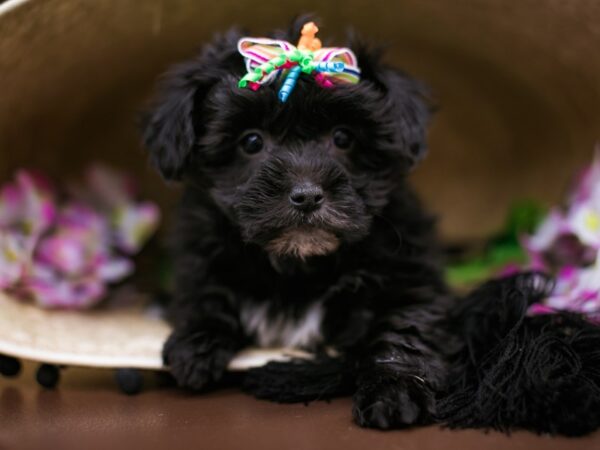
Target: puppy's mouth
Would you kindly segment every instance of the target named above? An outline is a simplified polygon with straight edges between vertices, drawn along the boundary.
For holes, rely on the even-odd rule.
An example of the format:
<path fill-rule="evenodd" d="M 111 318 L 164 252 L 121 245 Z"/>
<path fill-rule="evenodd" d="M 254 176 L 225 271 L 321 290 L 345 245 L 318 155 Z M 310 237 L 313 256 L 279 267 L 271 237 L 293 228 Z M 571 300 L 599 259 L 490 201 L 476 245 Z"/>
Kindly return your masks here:
<path fill-rule="evenodd" d="M 284 256 L 293 257 L 303 260 L 312 256 L 322 256 L 330 254 L 336 251 L 340 244 L 340 240 L 333 232 L 320 228 L 309 226 L 298 226 L 284 229 L 279 235 L 268 242 L 265 247 L 268 252 L 276 256 L 280 257 Z"/>

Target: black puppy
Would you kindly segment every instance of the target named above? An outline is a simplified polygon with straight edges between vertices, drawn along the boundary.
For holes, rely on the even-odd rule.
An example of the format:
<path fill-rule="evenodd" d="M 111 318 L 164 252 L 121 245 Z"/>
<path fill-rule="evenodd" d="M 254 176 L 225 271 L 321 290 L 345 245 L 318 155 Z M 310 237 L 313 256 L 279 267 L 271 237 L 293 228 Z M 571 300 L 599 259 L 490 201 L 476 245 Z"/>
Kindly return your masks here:
<path fill-rule="evenodd" d="M 464 305 L 473 305 L 474 315 L 463 307 L 456 317 L 447 314 L 451 298 L 442 277 L 433 221 L 406 183 L 406 176 L 426 154 L 425 131 L 430 113 L 422 86 L 406 75 L 381 63 L 378 54 L 352 42 L 362 72 L 359 84 L 341 84 L 326 90 L 309 77 L 302 75 L 287 103 L 277 99 L 278 82 L 255 91 L 238 88 L 237 82 L 246 72 L 236 44 L 242 34 L 232 31 L 208 44 L 197 58 L 173 69 L 164 79 L 155 105 L 144 120 L 144 139 L 154 165 L 166 179 L 182 181 L 185 189 L 174 235 L 176 270 L 175 291 L 170 313 L 175 329 L 164 347 L 163 359 L 180 385 L 198 391 L 219 380 L 234 354 L 247 345 L 300 347 L 323 354 L 332 348 L 351 364 L 355 419 L 360 425 L 383 428 L 429 423 L 436 417 L 436 395 L 445 389 L 447 373 L 453 373 L 453 391 L 441 405 L 444 419 L 457 426 L 492 426 L 503 429 L 516 425 L 546 431 L 574 432 L 577 416 L 565 418 L 560 403 L 535 402 L 536 412 L 514 406 L 531 393 L 531 385 L 556 393 L 562 387 L 567 398 L 578 378 L 559 384 L 549 379 L 543 367 L 531 368 L 551 357 L 543 354 L 518 363 L 523 367 L 508 367 L 504 349 L 537 348 L 532 337 L 546 333 L 540 323 L 530 327 L 524 316 L 528 302 L 543 296 L 546 288 L 535 288 L 535 278 L 520 277 L 477 290 Z M 490 386 L 491 395 L 476 384 L 488 374 L 504 380 L 501 392 Z M 576 399 L 588 399 L 590 412 L 599 404 L 595 386 L 581 390 Z M 296 43 L 302 22 L 298 21 L 289 32 L 274 32 L 274 37 Z M 274 394 L 264 396 L 282 400 L 303 398 Z M 585 431 L 597 426 L 597 415 L 584 426 Z M 568 329 L 561 338 L 570 347 Z M 498 332 L 488 328 L 498 323 Z"/>
<path fill-rule="evenodd" d="M 404 179 L 426 152 L 425 131 L 429 115 L 422 87 L 406 75 L 380 63 L 378 56 L 354 44 L 362 74 L 361 83 L 325 89 L 308 77 L 301 77 L 287 104 L 279 103 L 275 84 L 254 92 L 236 87 L 246 69 L 235 45 L 242 35 L 233 30 L 205 47 L 198 59 L 182 64 L 166 75 L 155 108 L 146 119 L 144 137 L 153 163 L 166 179 L 183 181 L 185 189 L 175 234 L 176 284 L 171 314 L 175 329 L 164 348 L 164 360 L 181 386 L 199 390 L 220 378 L 234 353 L 247 345 L 300 347 L 315 351 L 328 347 L 358 357 L 362 373 L 355 399 L 355 416 L 362 425 L 386 427 L 428 422 L 433 406 L 433 392 L 440 387 L 445 373 L 440 347 L 447 345 L 436 326 L 440 304 L 448 296 L 441 275 L 432 219 L 423 210 Z M 299 21 L 288 34 L 278 32 L 277 36 L 295 43 L 301 30 Z"/>

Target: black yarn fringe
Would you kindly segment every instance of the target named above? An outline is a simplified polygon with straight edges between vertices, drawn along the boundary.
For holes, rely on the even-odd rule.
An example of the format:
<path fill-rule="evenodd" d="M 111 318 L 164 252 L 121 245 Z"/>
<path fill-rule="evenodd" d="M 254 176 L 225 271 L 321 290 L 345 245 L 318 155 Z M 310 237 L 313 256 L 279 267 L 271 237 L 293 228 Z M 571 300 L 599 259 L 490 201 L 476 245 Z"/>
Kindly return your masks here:
<path fill-rule="evenodd" d="M 438 419 L 453 428 L 487 428 L 508 432 L 513 429 L 522 428 L 537 432 L 575 436 L 586 434 L 600 427 L 600 328 L 575 314 L 562 313 L 554 315 L 527 317 L 525 313 L 530 304 L 546 296 L 552 287 L 552 281 L 540 274 L 532 273 L 488 282 L 463 301 L 454 322 L 461 325 L 459 331 L 466 345 L 457 357 L 451 380 L 455 380 L 438 403 Z"/>
<path fill-rule="evenodd" d="M 323 356 L 319 356 L 312 360 L 295 359 L 289 362 L 271 362 L 264 366 L 249 370 L 243 381 L 243 390 L 259 398 L 284 403 L 308 402 L 318 400 L 328 400 L 335 397 L 351 394 L 354 388 L 354 371 L 352 365 L 346 359 Z"/>

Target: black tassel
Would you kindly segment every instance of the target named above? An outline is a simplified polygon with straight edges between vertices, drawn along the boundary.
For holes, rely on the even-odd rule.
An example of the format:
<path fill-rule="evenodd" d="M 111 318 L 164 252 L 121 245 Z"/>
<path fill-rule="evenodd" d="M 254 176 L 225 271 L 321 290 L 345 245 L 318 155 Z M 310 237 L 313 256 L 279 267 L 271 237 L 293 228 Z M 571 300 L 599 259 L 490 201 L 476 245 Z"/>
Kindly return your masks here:
<path fill-rule="evenodd" d="M 306 402 L 317 400 L 328 400 L 334 397 L 351 394 L 354 389 L 354 371 L 352 365 L 343 358 L 320 356 L 313 360 L 296 359 L 289 362 L 271 362 L 264 366 L 249 370 L 243 381 L 243 387 L 245 391 L 259 398 L 283 403 Z"/>
<path fill-rule="evenodd" d="M 600 426 L 600 328 L 577 315 L 565 313 L 527 318 L 525 314 L 529 304 L 547 295 L 552 286 L 551 280 L 538 274 L 524 274 L 511 278 L 489 282 L 471 294 L 464 302 L 455 321 L 461 324 L 465 347 L 457 357 L 451 386 L 438 403 L 439 419 L 456 428 L 490 428 L 507 432 L 513 429 L 522 428 L 538 432 L 575 436 L 588 433 Z"/>

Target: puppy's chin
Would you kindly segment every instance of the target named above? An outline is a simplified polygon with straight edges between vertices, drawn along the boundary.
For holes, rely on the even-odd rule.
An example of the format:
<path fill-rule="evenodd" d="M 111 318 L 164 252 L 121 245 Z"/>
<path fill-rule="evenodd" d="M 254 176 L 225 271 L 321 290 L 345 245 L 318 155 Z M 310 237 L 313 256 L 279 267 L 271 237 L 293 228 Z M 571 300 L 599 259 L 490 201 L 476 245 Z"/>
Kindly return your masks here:
<path fill-rule="evenodd" d="M 285 256 L 298 258 L 303 260 L 312 256 L 322 256 L 332 253 L 337 250 L 340 244 L 339 238 L 334 234 L 328 231 L 322 229 L 310 227 L 301 227 L 297 228 L 291 228 L 284 231 L 277 237 L 266 244 L 266 250 L 275 256 Z"/>

